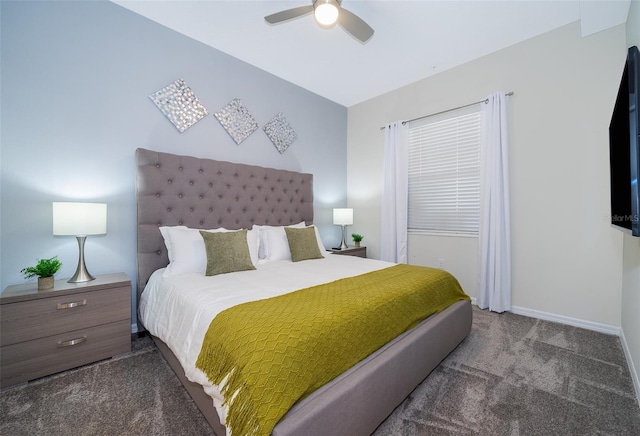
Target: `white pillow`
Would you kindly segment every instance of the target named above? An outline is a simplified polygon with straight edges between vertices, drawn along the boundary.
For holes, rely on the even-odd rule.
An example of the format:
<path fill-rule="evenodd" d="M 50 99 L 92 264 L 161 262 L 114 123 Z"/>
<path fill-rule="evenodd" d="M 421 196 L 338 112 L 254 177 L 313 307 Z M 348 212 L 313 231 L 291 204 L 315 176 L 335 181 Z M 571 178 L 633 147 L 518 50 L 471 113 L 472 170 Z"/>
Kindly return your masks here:
<path fill-rule="evenodd" d="M 322 241 L 319 233 L 318 228 L 313 225 L 307 227 L 314 227 L 315 231 L 316 239 L 317 239 L 318 247 L 322 256 L 325 257 L 326 257 L 326 251 L 327 251 Z"/>
<path fill-rule="evenodd" d="M 253 226 L 254 229 L 258 228 L 260 232 L 260 243 L 264 253 L 262 258 L 258 257 L 264 262 L 280 260 L 291 260 L 291 254 L 284 226 Z M 320 237 L 317 227 L 311 225 L 315 229 L 316 239 L 322 256 L 325 257 L 326 250 Z M 304 228 L 308 226 L 303 222 L 286 227 L 295 228 Z"/>
<path fill-rule="evenodd" d="M 265 259 L 268 261 L 287 260 L 291 260 L 291 254 L 288 246 L 288 242 L 284 227 L 280 226 L 278 227 L 266 227 L 261 230 L 261 234 L 265 249 Z"/>
<path fill-rule="evenodd" d="M 254 266 L 257 266 L 259 258 L 258 256 L 259 244 L 259 230 L 249 229 L 247 231 L 247 239 L 251 260 Z"/>
<path fill-rule="evenodd" d="M 176 226 L 174 227 L 160 227 L 168 252 L 169 264 L 163 273 L 163 277 L 194 272 L 199 273 L 204 275 L 206 271 L 207 259 L 206 251 L 203 239 L 199 232 L 199 229 L 194 229 L 183 226 Z M 256 266 L 258 262 L 259 231 L 250 229 L 247 233 L 247 242 L 252 263 Z M 219 228 L 205 231 L 214 233 L 236 231 L 223 228 Z"/>
<path fill-rule="evenodd" d="M 259 230 L 259 244 L 258 259 L 274 260 L 279 260 L 286 259 L 286 252 L 283 251 L 282 242 L 284 241 L 285 248 L 288 253 L 288 258 L 291 259 L 291 257 L 288 246 L 288 242 L 284 230 L 284 226 L 253 225 L 252 230 Z M 274 256 L 268 256 L 268 249 L 269 251 L 267 236 L 270 232 L 274 235 L 271 239 L 273 239 L 272 244 L 274 244 Z M 287 226 L 287 227 L 298 228 L 305 228 L 305 221 L 299 223 Z M 284 257 L 280 259 L 283 255 Z"/>
<path fill-rule="evenodd" d="M 168 257 L 170 264 L 173 259 L 173 246 L 172 242 L 171 233 L 173 229 L 189 229 L 185 226 L 173 226 L 171 227 L 167 226 L 163 226 L 159 228 L 159 229 L 163 237 L 168 253 Z"/>

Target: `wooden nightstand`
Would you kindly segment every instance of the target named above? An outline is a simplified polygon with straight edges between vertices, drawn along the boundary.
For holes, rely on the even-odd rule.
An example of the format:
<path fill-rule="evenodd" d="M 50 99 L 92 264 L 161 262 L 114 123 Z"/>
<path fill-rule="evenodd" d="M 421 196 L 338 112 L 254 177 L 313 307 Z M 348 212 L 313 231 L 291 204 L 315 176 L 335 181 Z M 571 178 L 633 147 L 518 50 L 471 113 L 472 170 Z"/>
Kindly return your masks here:
<path fill-rule="evenodd" d="M 360 247 L 349 247 L 346 249 L 341 250 L 331 249 L 331 253 L 335 254 L 353 256 L 359 257 L 366 258 L 366 249 L 365 245 Z"/>
<path fill-rule="evenodd" d="M 56 281 L 53 289 L 38 292 L 36 283 L 32 284 L 9 286 L 0 296 L 0 388 L 34 379 L 131 351 L 131 280 L 123 273 L 98 276 L 90 282 L 78 283 L 67 283 L 65 279 Z"/>

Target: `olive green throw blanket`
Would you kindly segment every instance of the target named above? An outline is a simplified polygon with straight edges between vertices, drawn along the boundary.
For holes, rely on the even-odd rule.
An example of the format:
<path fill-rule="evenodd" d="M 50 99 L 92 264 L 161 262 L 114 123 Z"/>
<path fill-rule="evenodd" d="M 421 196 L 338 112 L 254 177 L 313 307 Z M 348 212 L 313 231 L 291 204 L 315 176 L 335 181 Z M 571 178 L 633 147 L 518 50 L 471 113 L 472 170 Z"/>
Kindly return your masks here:
<path fill-rule="evenodd" d="M 415 326 L 427 317 L 444 309 L 457 301 L 469 299 L 453 276 L 441 270 L 402 264 L 354 277 L 339 280 L 268 299 L 237 305 L 218 314 L 210 324 L 196 366 L 204 372 L 212 383 L 219 385 L 228 405 L 227 423 L 233 436 L 250 435 L 269 435 L 276 424 L 294 404 L 351 367 L 399 335 Z"/>

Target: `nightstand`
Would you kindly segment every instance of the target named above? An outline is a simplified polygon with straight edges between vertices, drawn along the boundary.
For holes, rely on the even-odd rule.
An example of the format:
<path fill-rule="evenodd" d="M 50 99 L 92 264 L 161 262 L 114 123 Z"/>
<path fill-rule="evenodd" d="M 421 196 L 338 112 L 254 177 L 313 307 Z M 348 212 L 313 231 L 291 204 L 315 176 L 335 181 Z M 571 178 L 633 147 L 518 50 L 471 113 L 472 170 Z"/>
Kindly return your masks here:
<path fill-rule="evenodd" d="M 37 291 L 37 283 L 9 286 L 0 296 L 0 387 L 9 386 L 131 351 L 131 280 L 123 273 L 98 276 L 90 282 L 78 283 L 67 283 L 65 279 L 56 281 L 53 290 Z"/>
<path fill-rule="evenodd" d="M 359 257 L 366 258 L 366 249 L 365 245 L 360 247 L 349 247 L 346 249 L 341 250 L 331 249 L 331 251 L 333 254 L 353 256 Z"/>

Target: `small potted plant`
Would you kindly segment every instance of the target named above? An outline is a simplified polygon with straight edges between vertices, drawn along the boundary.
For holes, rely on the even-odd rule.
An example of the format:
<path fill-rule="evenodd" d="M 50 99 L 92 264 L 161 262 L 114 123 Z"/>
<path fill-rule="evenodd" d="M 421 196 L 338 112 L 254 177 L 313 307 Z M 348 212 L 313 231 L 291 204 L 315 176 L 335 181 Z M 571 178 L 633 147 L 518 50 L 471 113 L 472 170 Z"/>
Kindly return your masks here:
<path fill-rule="evenodd" d="M 55 256 L 49 259 L 39 259 L 37 264 L 32 267 L 28 267 L 21 270 L 27 280 L 36 276 L 38 277 L 38 290 L 43 290 L 52 289 L 54 286 L 54 275 L 62 266 L 61 262 Z"/>
<path fill-rule="evenodd" d="M 360 247 L 360 243 L 363 239 L 365 237 L 361 235 L 356 233 L 352 233 L 352 238 L 355 244 L 355 247 Z"/>

